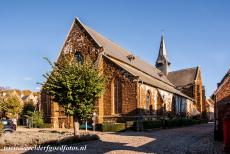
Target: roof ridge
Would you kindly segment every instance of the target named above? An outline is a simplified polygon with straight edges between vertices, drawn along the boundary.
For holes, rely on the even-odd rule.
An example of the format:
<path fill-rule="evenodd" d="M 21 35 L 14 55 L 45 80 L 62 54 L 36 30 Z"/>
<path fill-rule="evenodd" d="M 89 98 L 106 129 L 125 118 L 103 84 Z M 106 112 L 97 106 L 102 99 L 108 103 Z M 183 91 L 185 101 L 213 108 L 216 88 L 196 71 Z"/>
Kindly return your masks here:
<path fill-rule="evenodd" d="M 81 21 L 78 17 L 75 17 L 75 18 L 79 23 L 80 21 L 80 23 L 86 30 L 90 30 L 96 33 L 102 37 L 103 38 L 109 41 L 114 45 L 119 47 L 120 48 L 124 50 L 130 54 L 133 54 L 131 51 L 123 47 L 114 41 L 106 37 L 92 28 L 90 26 L 86 25 L 82 22 Z M 98 44 L 102 46 L 99 42 Z M 96 41 L 95 37 L 94 40 Z M 91 37 L 93 37 L 92 35 Z"/>
<path fill-rule="evenodd" d="M 169 72 L 170 73 L 178 72 L 191 69 L 198 69 L 200 67 L 198 66 L 194 67 L 184 68 L 182 69 Z"/>

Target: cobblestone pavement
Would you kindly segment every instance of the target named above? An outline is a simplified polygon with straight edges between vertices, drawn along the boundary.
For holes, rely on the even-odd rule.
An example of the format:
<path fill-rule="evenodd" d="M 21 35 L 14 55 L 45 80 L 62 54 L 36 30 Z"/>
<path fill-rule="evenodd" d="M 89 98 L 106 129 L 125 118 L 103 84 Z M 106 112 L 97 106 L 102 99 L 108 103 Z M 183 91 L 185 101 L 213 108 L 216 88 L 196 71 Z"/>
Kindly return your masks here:
<path fill-rule="evenodd" d="M 213 154 L 213 153 L 217 154 L 222 153 L 222 142 L 215 142 L 213 139 L 213 123 L 203 124 L 180 128 L 148 131 L 137 132 L 133 131 L 128 131 L 120 133 L 108 133 L 96 132 L 100 136 L 100 140 L 80 143 L 73 146 L 78 147 L 86 147 L 85 151 L 66 151 L 63 153 L 83 153 L 89 154 L 104 153 L 116 154 L 125 153 L 129 154 L 130 153 L 147 153 L 170 154 Z M 24 153 L 40 153 L 42 152 L 28 151 Z M 58 153 L 62 153 L 64 152 L 60 152 Z"/>
<path fill-rule="evenodd" d="M 148 153 L 171 154 L 197 154 L 195 153 L 204 154 L 222 153 L 222 143 L 213 141 L 213 123 L 208 124 L 204 124 L 187 127 L 180 128 L 159 130 L 151 131 L 145 132 L 147 131 L 139 132 L 129 132 L 104 134 L 100 134 L 101 141 L 96 141 L 87 143 L 87 150 L 83 153 Z"/>

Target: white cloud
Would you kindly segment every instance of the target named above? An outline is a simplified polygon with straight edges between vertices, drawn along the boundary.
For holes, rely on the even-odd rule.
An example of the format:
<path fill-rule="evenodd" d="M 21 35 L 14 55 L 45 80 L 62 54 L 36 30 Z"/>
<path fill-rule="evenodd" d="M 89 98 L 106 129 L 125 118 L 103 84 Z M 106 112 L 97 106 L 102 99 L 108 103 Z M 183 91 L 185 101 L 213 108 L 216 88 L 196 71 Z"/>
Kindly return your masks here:
<path fill-rule="evenodd" d="M 39 86 L 34 89 L 38 90 L 41 90 L 41 87 Z"/>
<path fill-rule="evenodd" d="M 31 81 L 33 79 L 30 77 L 24 77 L 24 80 L 27 81 Z"/>

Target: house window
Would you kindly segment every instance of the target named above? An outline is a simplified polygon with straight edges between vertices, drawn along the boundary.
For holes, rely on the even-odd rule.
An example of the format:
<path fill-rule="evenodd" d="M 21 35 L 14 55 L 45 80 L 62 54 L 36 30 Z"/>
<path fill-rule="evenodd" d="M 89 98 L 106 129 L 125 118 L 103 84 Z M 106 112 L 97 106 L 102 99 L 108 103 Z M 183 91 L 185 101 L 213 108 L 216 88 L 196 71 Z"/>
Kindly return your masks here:
<path fill-rule="evenodd" d="M 82 54 L 80 52 L 76 52 L 75 57 L 75 58 L 79 64 L 80 63 L 83 64 L 83 60 L 84 62 Z"/>
<path fill-rule="evenodd" d="M 151 102 L 151 94 L 149 90 L 146 95 L 146 106 L 145 107 L 146 111 L 149 111 Z"/>
<path fill-rule="evenodd" d="M 118 78 L 116 78 L 114 82 L 114 113 L 117 114 L 121 113 L 122 111 L 122 91 L 121 80 Z"/>

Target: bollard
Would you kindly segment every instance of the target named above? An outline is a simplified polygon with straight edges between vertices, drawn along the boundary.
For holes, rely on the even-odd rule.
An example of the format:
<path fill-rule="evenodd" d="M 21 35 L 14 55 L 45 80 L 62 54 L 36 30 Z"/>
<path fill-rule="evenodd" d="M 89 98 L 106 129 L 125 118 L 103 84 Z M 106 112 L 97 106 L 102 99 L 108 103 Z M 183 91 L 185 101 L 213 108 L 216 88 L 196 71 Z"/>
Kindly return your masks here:
<path fill-rule="evenodd" d="M 228 113 L 227 111 L 224 117 L 224 151 L 226 152 L 230 152 L 230 110 L 228 110 Z"/>

